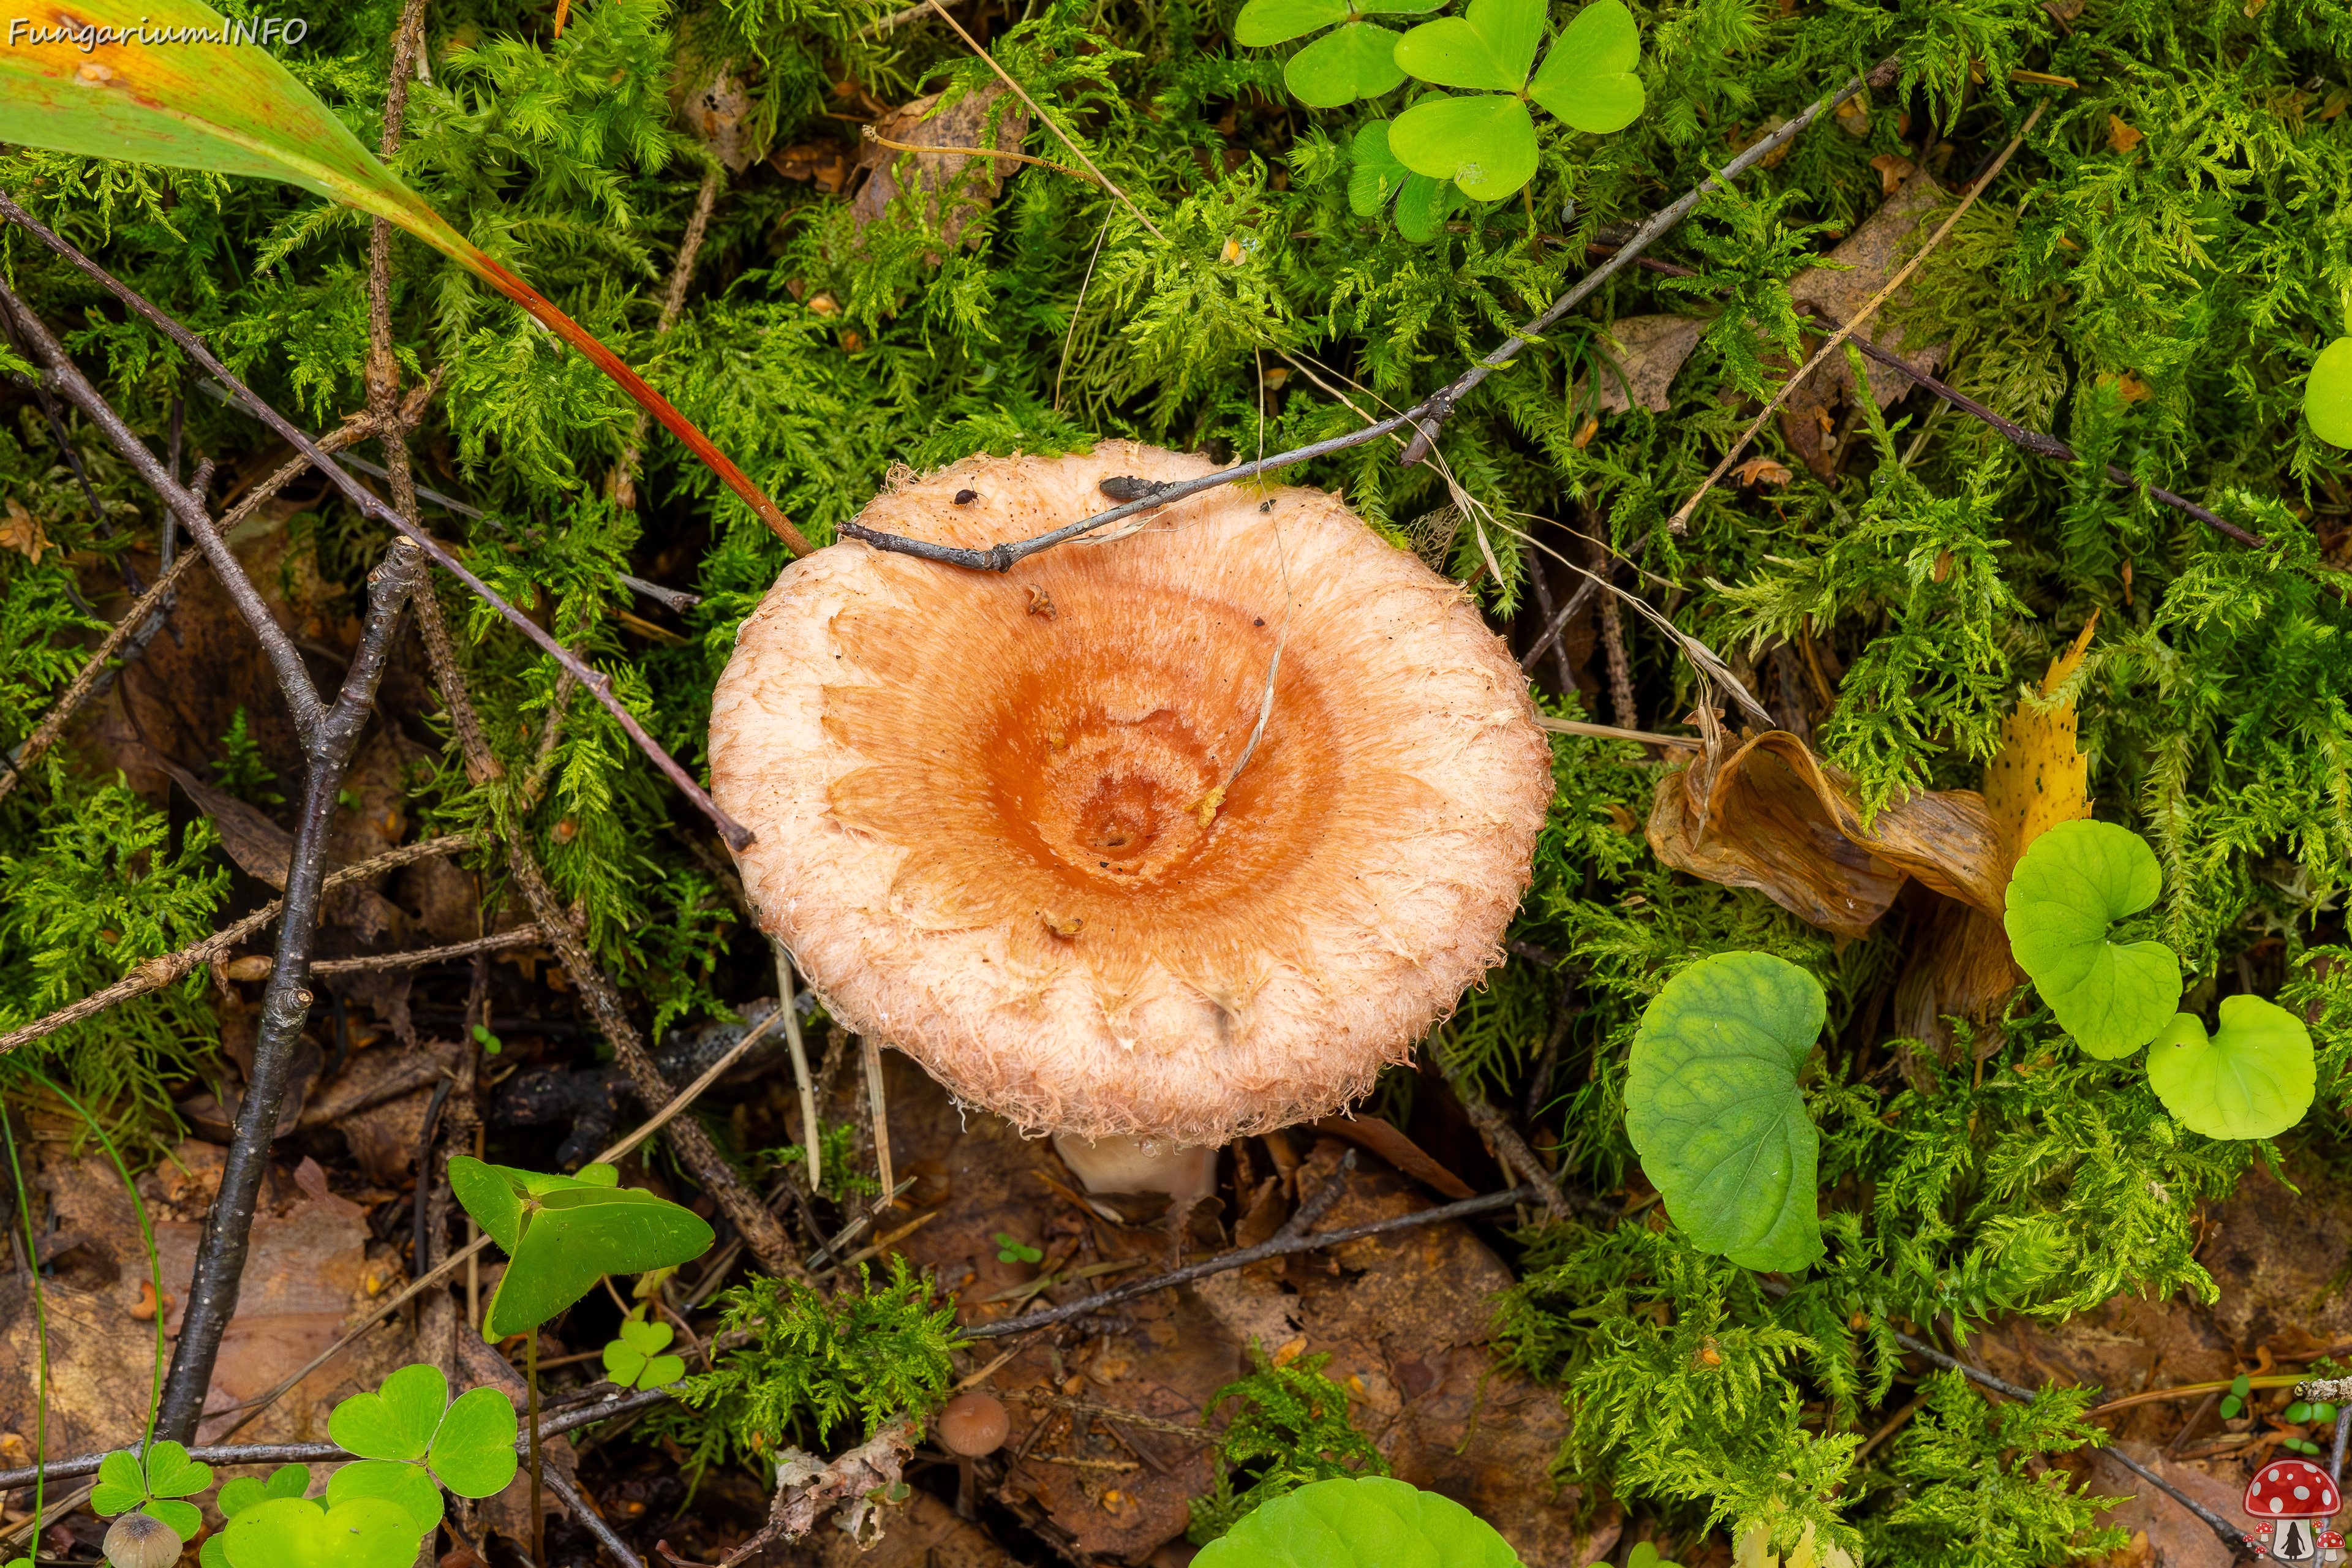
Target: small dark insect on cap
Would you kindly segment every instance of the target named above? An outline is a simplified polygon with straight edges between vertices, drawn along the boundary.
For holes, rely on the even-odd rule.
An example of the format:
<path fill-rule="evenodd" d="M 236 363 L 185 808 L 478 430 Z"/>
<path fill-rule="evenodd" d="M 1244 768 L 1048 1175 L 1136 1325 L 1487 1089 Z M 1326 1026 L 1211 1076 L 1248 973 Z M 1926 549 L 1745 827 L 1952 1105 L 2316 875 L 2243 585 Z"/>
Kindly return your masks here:
<path fill-rule="evenodd" d="M 1145 499 L 1164 487 L 1159 483 L 1134 476 L 1122 475 L 1105 477 L 1098 481 L 1097 489 L 1104 496 L 1116 501 L 1126 502 Z"/>
<path fill-rule="evenodd" d="M 1254 626 L 1257 627 L 1263 627 L 1265 623 L 1263 617 L 1256 617 L 1254 621 Z"/>
<path fill-rule="evenodd" d="M 978 492 L 974 489 L 966 488 L 957 491 L 953 498 L 953 504 L 961 506 L 970 504 L 978 499 Z"/>
<path fill-rule="evenodd" d="M 1270 512 L 1274 510 L 1276 503 L 1273 499 L 1268 499 L 1260 505 L 1258 510 L 1262 514 Z"/>

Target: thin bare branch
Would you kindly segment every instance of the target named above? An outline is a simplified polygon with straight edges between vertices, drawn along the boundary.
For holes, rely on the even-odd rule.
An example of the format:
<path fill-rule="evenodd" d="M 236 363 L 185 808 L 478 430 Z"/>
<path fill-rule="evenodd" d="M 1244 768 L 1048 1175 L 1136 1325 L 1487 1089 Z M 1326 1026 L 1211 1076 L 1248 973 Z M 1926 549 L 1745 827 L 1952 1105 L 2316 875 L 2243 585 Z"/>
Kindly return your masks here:
<path fill-rule="evenodd" d="M 505 948 L 535 944 L 544 940 L 544 933 L 537 924 L 526 925 L 465 942 L 439 947 L 365 957 L 320 961 L 311 965 L 312 974 L 349 973 L 417 967 Z"/>
<path fill-rule="evenodd" d="M 286 902 L 281 898 L 197 943 L 147 962 L 117 984 L 0 1037 L 0 1054 L 4 1054 L 119 1004 L 178 981 L 199 967 L 218 961 L 279 918 Z M 329 874 L 320 885 L 322 892 L 375 877 L 417 860 L 463 852 L 474 847 L 472 835 L 459 832 L 404 846 Z"/>

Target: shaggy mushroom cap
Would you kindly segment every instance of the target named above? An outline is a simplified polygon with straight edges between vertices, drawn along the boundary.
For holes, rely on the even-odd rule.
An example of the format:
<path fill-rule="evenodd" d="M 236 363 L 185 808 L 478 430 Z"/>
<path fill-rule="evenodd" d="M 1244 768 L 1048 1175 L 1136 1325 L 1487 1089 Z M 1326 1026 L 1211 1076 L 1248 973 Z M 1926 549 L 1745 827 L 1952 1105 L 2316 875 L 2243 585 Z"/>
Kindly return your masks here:
<path fill-rule="evenodd" d="M 792 564 L 743 626 L 714 698 L 710 752 L 714 796 L 758 837 L 739 860 L 750 900 L 839 1018 L 910 1053 L 958 1096 L 1034 1129 L 1185 1145 L 1212 1143 L 1330 1112 L 1364 1091 L 1495 962 L 1551 795 L 1550 755 L 1516 664 L 1461 592 L 1318 490 L 1219 489 L 1164 507 L 1122 537 L 1067 543 L 994 575 L 842 542 Z M 893 486 L 860 515 L 866 527 L 965 547 L 1029 537 L 1104 509 L 1103 479 L 1181 479 L 1210 471 L 1206 459 L 1114 441 L 1084 457 L 971 460 Z M 1264 735 L 1235 776 L 1257 721 L 1276 641 L 1283 648 Z"/>

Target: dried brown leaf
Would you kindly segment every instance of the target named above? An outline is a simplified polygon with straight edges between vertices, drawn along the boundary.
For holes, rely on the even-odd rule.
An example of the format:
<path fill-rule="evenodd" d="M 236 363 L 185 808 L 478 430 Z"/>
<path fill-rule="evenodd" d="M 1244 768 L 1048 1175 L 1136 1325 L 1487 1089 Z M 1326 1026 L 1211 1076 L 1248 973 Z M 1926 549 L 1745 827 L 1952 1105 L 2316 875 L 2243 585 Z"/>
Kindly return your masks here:
<path fill-rule="evenodd" d="M 2098 621 L 2095 609 L 2073 646 L 2053 658 L 2041 687 L 2041 704 L 2023 700 L 2002 724 L 2002 748 L 1985 771 L 1983 798 L 2000 833 L 2011 864 L 2049 826 L 2089 816 L 2092 804 L 2087 788 L 2087 756 L 2076 750 L 2077 717 L 2074 702 L 2053 700 L 2082 662 Z"/>
<path fill-rule="evenodd" d="M 1005 160 L 930 152 L 906 153 L 870 142 L 860 146 L 855 167 L 871 172 L 851 205 L 857 229 L 880 220 L 902 191 L 899 170 L 911 170 L 911 188 L 922 195 L 922 218 L 950 245 L 980 242 L 972 221 L 994 201 L 1003 180 L 1017 166 Z M 880 138 L 921 147 L 983 147 L 1018 152 L 1029 129 L 1026 110 L 1014 103 L 996 112 L 1004 89 L 992 84 L 962 96 L 942 110 L 939 93 L 911 102 L 878 121 L 873 129 Z"/>
<path fill-rule="evenodd" d="M 1665 412 L 1670 405 L 1670 384 L 1711 323 L 1701 318 L 1663 314 L 1621 319 L 1597 340 L 1603 363 L 1596 372 L 1597 384 L 1580 380 L 1571 395 L 1572 406 L 1595 408 L 1601 413 L 1621 413 L 1637 405 L 1654 412 Z"/>

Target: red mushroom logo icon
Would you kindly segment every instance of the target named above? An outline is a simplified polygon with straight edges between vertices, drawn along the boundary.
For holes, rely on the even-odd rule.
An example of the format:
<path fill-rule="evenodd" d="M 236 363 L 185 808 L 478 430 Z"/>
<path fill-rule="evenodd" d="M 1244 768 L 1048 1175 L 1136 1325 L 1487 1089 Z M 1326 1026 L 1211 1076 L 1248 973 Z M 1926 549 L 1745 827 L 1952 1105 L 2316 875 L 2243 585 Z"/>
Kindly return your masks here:
<path fill-rule="evenodd" d="M 2342 1554 L 2341 1536 L 2327 1526 L 2342 1504 L 2338 1487 L 2323 1468 L 2301 1459 L 2281 1459 L 2265 1466 L 2250 1482 L 2242 1506 L 2258 1522 L 2251 1537 L 2267 1556 L 2282 1563 L 2315 1563 L 2340 1562 Z"/>

